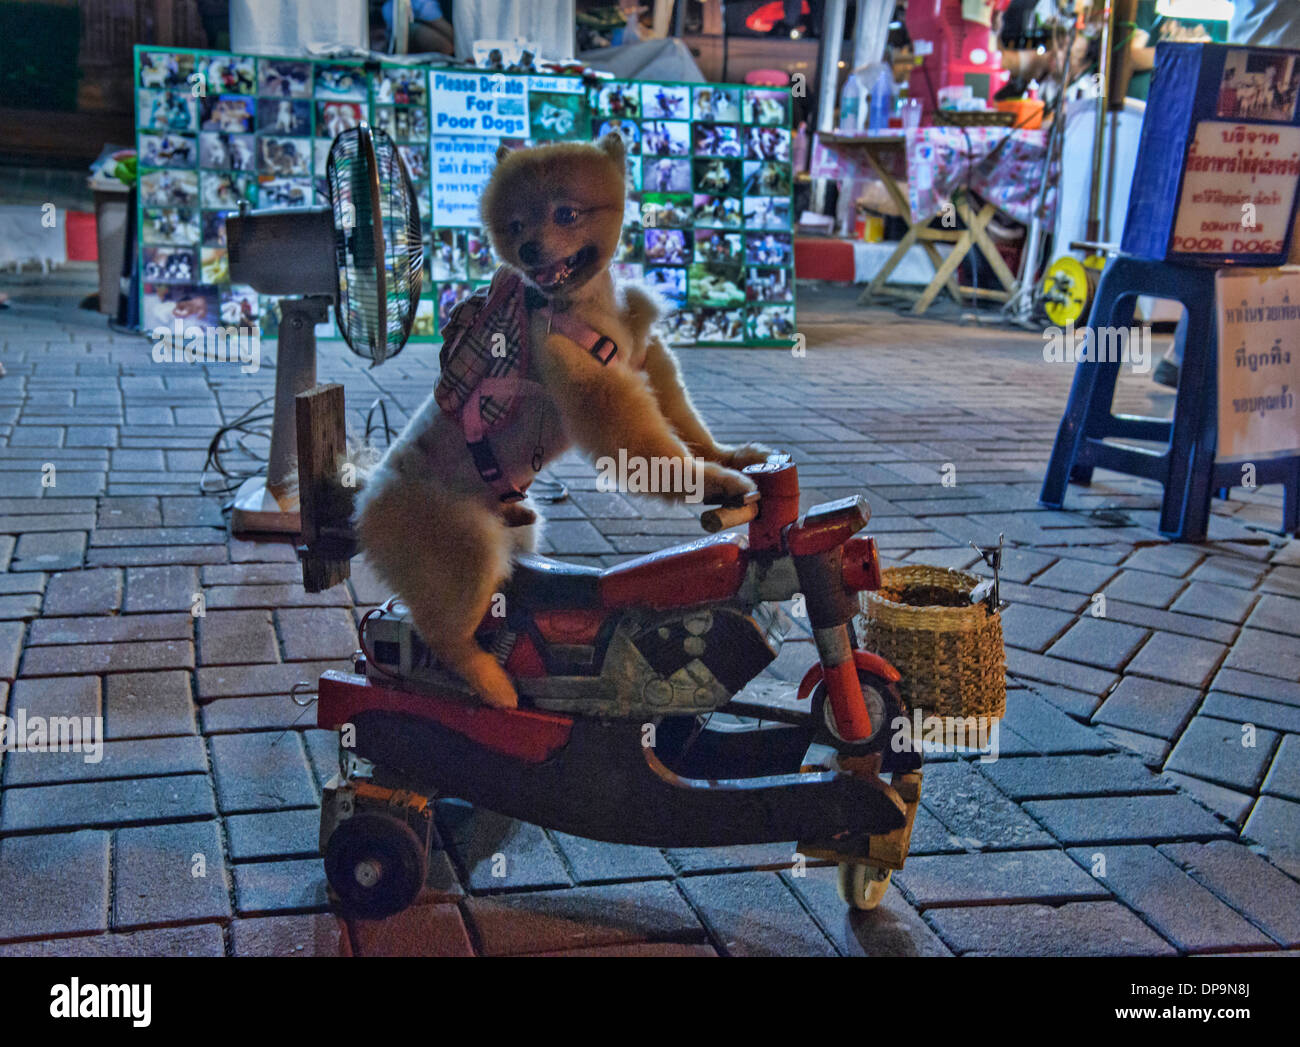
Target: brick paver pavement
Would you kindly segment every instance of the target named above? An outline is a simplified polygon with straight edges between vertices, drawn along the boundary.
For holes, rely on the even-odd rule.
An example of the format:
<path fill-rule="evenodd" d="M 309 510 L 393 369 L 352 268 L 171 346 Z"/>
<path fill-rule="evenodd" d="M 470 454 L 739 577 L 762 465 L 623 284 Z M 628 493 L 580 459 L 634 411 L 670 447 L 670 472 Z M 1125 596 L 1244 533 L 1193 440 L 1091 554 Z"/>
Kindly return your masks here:
<path fill-rule="evenodd" d="M 146 340 L 109 333 L 94 315 L 19 304 L 0 319 L 0 706 L 9 714 L 103 716 L 107 743 L 98 764 L 67 755 L 0 753 L 0 954 L 445 955 L 547 953 L 595 955 L 1128 954 L 1292 950 L 1300 943 L 1300 547 L 1274 536 L 1281 500 L 1273 488 L 1216 503 L 1208 545 L 1171 545 L 1157 535 L 1158 489 L 1107 473 L 1090 490 L 1070 489 L 1066 512 L 1037 506 L 1038 484 L 1072 371 L 1042 362 L 1037 335 L 857 312 L 844 292 L 810 288 L 799 306 L 810 352 L 696 350 L 680 354 L 692 391 L 720 438 L 761 440 L 794 452 L 808 503 L 863 492 L 873 504 L 872 530 L 889 560 L 969 567 L 978 559 L 967 543 L 1008 539 L 1003 588 L 1010 691 L 997 762 L 947 756 L 929 763 L 911 859 L 877 913 L 846 915 L 828 867 L 793 868 L 793 845 L 668 851 L 597 844 L 441 801 L 430 901 L 384 923 L 342 922 L 328 911 L 315 833 L 320 790 L 335 762 L 335 740 L 289 699 L 290 687 L 349 661 L 357 617 L 387 595 L 358 560 L 351 581 L 323 595 L 304 594 L 288 543 L 228 540 L 219 497 L 199 494 L 199 469 L 212 432 L 271 392 L 274 367 L 155 365 Z M 573 496 L 550 510 L 546 552 L 606 565 L 698 535 L 691 511 L 596 492 L 592 468 L 573 458 L 554 468 Z M 321 344 L 320 378 L 345 382 L 353 423 L 381 396 L 399 425 L 432 388 L 436 352 L 418 345 L 374 371 L 336 342 Z M 795 636 L 760 685 L 778 698 L 814 657 L 807 635 Z M 1142 376 L 1125 375 L 1118 396 L 1125 410 L 1168 412 L 1172 397 Z"/>

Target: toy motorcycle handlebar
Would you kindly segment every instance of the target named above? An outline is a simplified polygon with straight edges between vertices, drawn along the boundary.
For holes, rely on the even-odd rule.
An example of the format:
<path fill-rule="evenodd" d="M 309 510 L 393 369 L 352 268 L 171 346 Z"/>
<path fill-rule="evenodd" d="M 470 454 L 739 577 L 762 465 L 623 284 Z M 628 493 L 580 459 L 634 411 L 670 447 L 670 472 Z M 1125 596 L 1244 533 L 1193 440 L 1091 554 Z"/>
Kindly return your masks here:
<path fill-rule="evenodd" d="M 724 500 L 718 508 L 705 511 L 701 516 L 701 524 L 707 532 L 712 533 L 754 521 L 759 513 L 760 491 L 756 490 Z M 778 470 L 790 463 L 791 457 L 787 452 L 775 451 L 767 455 L 766 464 L 749 466 L 743 471 L 750 473 L 757 469 L 761 471 Z"/>
<path fill-rule="evenodd" d="M 756 518 L 759 510 L 758 503 L 760 495 L 758 491 L 751 491 L 738 500 L 729 500 L 717 508 L 706 510 L 700 517 L 703 528 L 709 533 L 713 533 L 749 522 Z"/>

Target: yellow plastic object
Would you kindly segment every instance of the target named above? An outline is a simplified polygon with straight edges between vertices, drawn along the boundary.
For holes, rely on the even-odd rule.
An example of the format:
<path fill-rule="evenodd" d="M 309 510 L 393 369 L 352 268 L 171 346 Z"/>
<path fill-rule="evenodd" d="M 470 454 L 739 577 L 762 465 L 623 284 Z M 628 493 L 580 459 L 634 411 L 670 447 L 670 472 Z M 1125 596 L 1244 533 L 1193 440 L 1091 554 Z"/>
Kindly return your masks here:
<path fill-rule="evenodd" d="M 1056 259 L 1048 268 L 1043 279 L 1044 308 L 1050 320 L 1057 325 L 1078 324 L 1086 320 L 1099 279 L 1099 270 L 1105 260 L 1096 255 L 1084 261 L 1069 255 Z"/>

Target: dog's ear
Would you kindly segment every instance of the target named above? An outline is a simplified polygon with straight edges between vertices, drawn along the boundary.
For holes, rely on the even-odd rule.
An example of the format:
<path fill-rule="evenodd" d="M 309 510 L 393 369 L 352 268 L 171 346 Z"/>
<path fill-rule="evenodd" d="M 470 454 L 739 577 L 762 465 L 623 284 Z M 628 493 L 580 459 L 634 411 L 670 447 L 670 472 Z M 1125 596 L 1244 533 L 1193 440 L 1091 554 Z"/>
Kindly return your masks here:
<path fill-rule="evenodd" d="M 504 142 L 499 145 L 495 155 L 495 159 L 497 163 L 499 163 L 514 150 Z"/>
<path fill-rule="evenodd" d="M 598 148 L 616 162 L 622 170 L 625 164 L 626 148 L 622 135 L 614 131 L 610 131 L 600 138 L 596 144 Z"/>

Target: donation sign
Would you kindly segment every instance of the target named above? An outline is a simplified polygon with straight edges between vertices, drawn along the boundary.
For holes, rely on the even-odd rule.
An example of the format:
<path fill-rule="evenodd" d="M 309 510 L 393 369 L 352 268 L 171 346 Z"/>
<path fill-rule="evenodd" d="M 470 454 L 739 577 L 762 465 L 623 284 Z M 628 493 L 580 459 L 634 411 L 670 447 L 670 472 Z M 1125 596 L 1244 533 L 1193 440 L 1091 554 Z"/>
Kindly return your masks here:
<path fill-rule="evenodd" d="M 433 226 L 470 226 L 479 223 L 479 198 L 495 165 L 495 153 L 499 145 L 499 138 L 452 137 L 432 138 L 433 160 Z"/>
<path fill-rule="evenodd" d="M 487 72 L 457 72 L 433 70 L 430 77 L 430 107 L 433 134 L 442 134 L 524 138 L 529 134 L 528 92 L 526 78 Z"/>
<path fill-rule="evenodd" d="M 1135 257 L 1217 268 L 1227 265 L 1275 266 L 1286 262 L 1300 170 L 1300 51 L 1207 43 L 1158 43 L 1156 62 L 1135 159 L 1120 250 Z"/>
<path fill-rule="evenodd" d="M 1300 128 L 1287 125 L 1249 125 L 1207 120 L 1199 124 L 1187 158 L 1186 169 L 1175 222 L 1173 253 L 1251 255 L 1274 255 L 1284 252 L 1291 223 L 1292 206 L 1300 170 Z"/>
<path fill-rule="evenodd" d="M 1221 270 L 1215 275 L 1219 336 L 1218 373 L 1218 426 L 1217 461 L 1247 461 L 1290 456 L 1300 452 L 1300 410 L 1297 406 L 1297 392 L 1300 388 L 1300 271 L 1273 269 Z"/>

